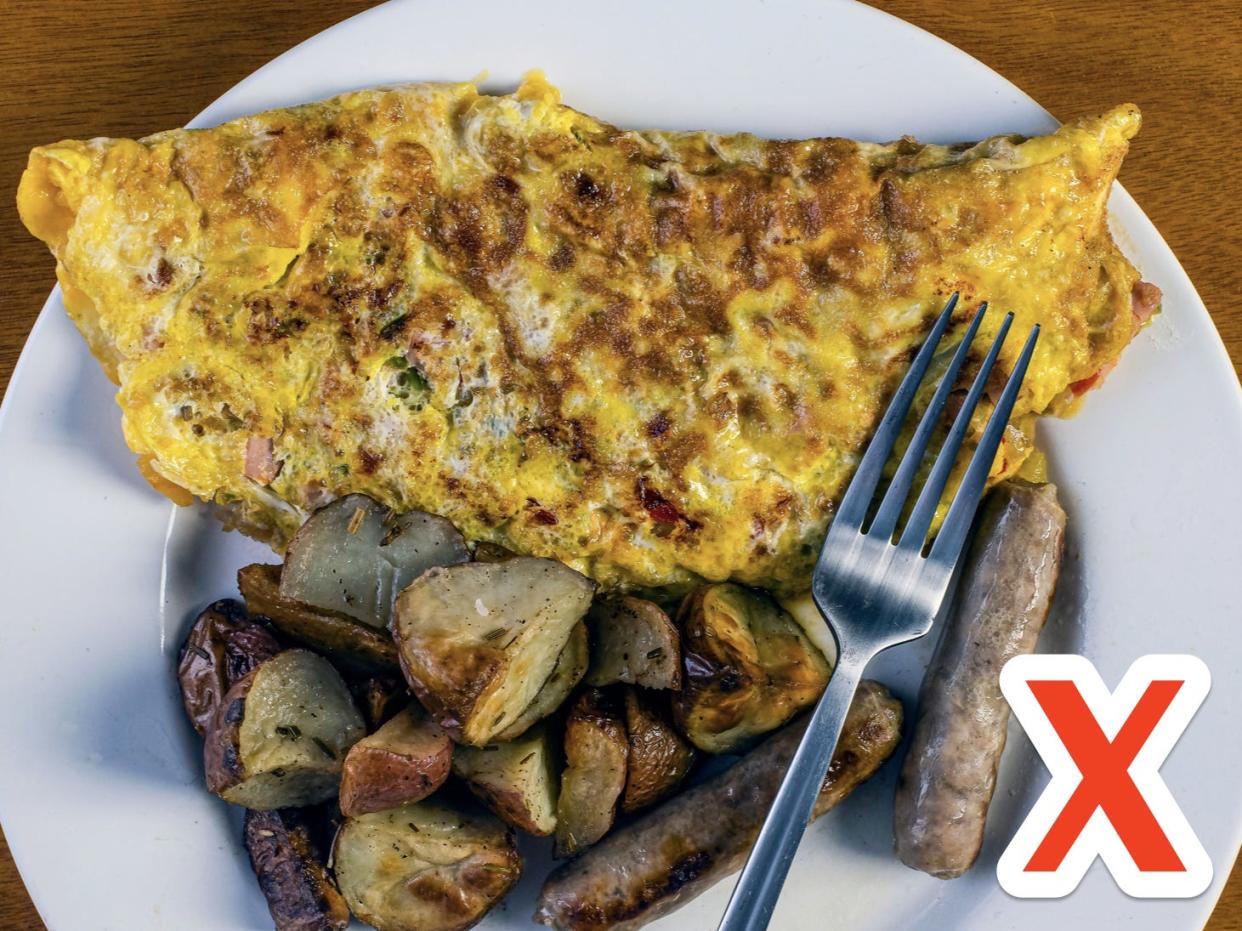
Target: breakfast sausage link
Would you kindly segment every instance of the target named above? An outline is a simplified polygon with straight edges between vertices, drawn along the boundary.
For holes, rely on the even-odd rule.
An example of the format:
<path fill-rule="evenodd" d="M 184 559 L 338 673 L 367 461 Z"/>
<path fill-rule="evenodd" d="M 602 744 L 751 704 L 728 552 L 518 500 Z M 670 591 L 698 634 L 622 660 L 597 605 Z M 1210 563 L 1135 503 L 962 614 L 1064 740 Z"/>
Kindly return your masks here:
<path fill-rule="evenodd" d="M 917 723 L 899 780 L 895 804 L 894 829 L 897 855 L 906 865 L 945 880 L 959 876 L 973 864 L 981 847 L 986 816 L 995 786 L 996 772 L 1005 744 L 1010 709 L 998 686 L 1000 670 L 1011 657 L 1032 652 L 1046 620 L 1060 568 L 1066 517 L 1057 500 L 1055 486 L 1011 481 L 995 489 L 983 507 L 980 528 L 967 565 L 956 608 L 942 635 L 923 682 Z"/>
<path fill-rule="evenodd" d="M 535 920 L 560 931 L 622 931 L 637 929 L 690 901 L 719 880 L 740 869 L 755 840 L 805 728 L 805 721 L 790 725 L 747 754 L 729 770 L 669 800 L 640 819 L 606 837 L 580 857 L 561 866 L 547 880 L 539 898 Z M 902 705 L 879 683 L 865 680 L 859 687 L 812 816 L 821 816 L 878 769 L 900 741 Z"/>

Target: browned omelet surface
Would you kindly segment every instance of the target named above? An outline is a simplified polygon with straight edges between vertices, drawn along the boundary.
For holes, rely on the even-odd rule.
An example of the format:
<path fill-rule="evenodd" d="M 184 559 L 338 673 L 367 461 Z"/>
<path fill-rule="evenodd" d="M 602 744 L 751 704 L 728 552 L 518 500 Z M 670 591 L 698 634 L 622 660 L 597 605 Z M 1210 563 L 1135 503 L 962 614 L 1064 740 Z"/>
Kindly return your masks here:
<path fill-rule="evenodd" d="M 994 475 L 1012 473 L 1031 449 L 1033 416 L 1067 407 L 1071 386 L 1112 363 L 1134 332 L 1130 293 L 1139 276 L 1111 241 L 1104 204 L 1140 115 L 1129 105 L 1036 139 L 997 137 L 974 146 L 876 145 L 837 139 L 766 141 L 747 135 L 622 131 L 561 105 L 557 93 L 537 77 L 509 96 L 481 95 L 472 84 L 414 85 L 364 91 L 198 131 L 175 130 L 140 140 L 69 141 L 34 150 L 17 198 L 25 224 L 53 249 L 67 308 L 119 389 L 126 438 L 152 482 L 177 500 L 195 496 L 228 506 L 239 526 L 280 548 L 310 509 L 346 492 L 365 492 L 398 509 L 422 508 L 451 518 L 468 536 L 563 560 L 607 584 L 653 587 L 727 578 L 789 590 L 804 587 L 827 523 L 890 393 L 947 295 L 960 290 L 959 333 L 980 298 L 993 303 L 984 336 L 1011 310 L 1019 333 L 1040 322 L 1044 331 Z M 998 384 L 1020 348 L 1015 338 L 1002 354 Z"/>

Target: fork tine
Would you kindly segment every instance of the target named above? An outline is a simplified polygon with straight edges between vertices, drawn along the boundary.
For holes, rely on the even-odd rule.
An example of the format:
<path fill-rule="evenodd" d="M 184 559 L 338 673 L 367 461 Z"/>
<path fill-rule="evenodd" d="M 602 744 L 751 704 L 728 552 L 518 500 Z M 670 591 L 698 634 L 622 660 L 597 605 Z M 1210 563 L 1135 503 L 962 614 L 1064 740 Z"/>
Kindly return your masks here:
<path fill-rule="evenodd" d="M 886 539 L 891 539 L 934 430 L 987 309 L 987 302 L 982 302 L 967 331 L 948 365 L 887 490 L 880 507 L 867 532 Z"/>
<path fill-rule="evenodd" d="M 1040 327 L 1035 325 L 1011 374 L 969 465 L 931 550 L 930 558 L 951 563 L 956 560 L 965 542 L 994 460 L 1038 339 Z"/>
<path fill-rule="evenodd" d="M 850 483 L 834 518 L 832 526 L 860 528 L 877 487 L 884 466 L 888 458 L 917 391 L 925 375 L 957 303 L 959 294 L 955 292 L 949 299 L 890 403 Z"/>
<path fill-rule="evenodd" d="M 1006 315 L 995 339 L 939 452 L 900 539 L 899 547 L 921 550 L 932 522 L 942 494 L 955 463 L 962 442 L 989 375 L 1003 344 L 1013 319 L 1013 313 Z"/>

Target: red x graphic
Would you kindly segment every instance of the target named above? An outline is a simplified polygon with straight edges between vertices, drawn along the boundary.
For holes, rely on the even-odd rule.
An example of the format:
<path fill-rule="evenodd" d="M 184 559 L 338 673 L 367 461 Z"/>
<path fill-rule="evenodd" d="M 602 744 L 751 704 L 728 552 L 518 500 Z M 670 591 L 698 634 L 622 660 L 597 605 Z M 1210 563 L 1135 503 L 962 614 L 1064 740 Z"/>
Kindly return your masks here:
<path fill-rule="evenodd" d="M 1156 871 L 1183 872 L 1185 868 L 1160 824 L 1127 771 L 1183 685 L 1181 680 L 1153 680 L 1149 685 L 1112 742 L 1106 737 L 1075 682 L 1067 680 L 1030 680 L 1028 686 L 1080 772 L 1082 780 L 1025 867 L 1028 872 L 1056 872 L 1097 808 L 1103 810 L 1140 871 Z"/>

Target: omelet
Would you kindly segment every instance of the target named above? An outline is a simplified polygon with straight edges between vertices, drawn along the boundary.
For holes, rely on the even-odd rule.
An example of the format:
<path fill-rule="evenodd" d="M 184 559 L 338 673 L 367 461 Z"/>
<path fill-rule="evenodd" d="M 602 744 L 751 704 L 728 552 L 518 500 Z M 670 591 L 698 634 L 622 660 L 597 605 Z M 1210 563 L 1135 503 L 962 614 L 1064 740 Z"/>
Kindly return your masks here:
<path fill-rule="evenodd" d="M 33 150 L 17 196 L 25 226 L 52 248 L 67 310 L 118 389 L 125 436 L 151 484 L 182 504 L 197 498 L 217 504 L 230 523 L 280 549 L 311 510 L 345 493 L 363 492 L 398 510 L 420 508 L 451 519 L 468 537 L 563 561 L 611 587 L 677 591 L 702 580 L 731 580 L 789 591 L 805 588 L 826 527 L 894 387 L 950 293 L 962 295 L 952 329 L 960 335 L 981 299 L 990 301 L 981 346 L 1011 311 L 1019 334 L 1040 323 L 1043 333 L 991 477 L 1012 475 L 1032 452 L 1035 417 L 1062 413 L 1113 364 L 1136 330 L 1139 275 L 1112 242 L 1104 203 L 1141 116 L 1131 104 L 1065 125 L 1044 138 L 1006 136 L 955 146 L 820 139 L 769 141 L 745 134 L 621 130 L 563 105 L 556 90 L 535 74 L 510 95 L 486 95 L 470 83 L 406 85 L 365 90 L 199 130 L 173 130 L 142 139 L 67 141 Z M 1001 386 L 1020 346 L 1010 339 L 994 377 Z"/>

